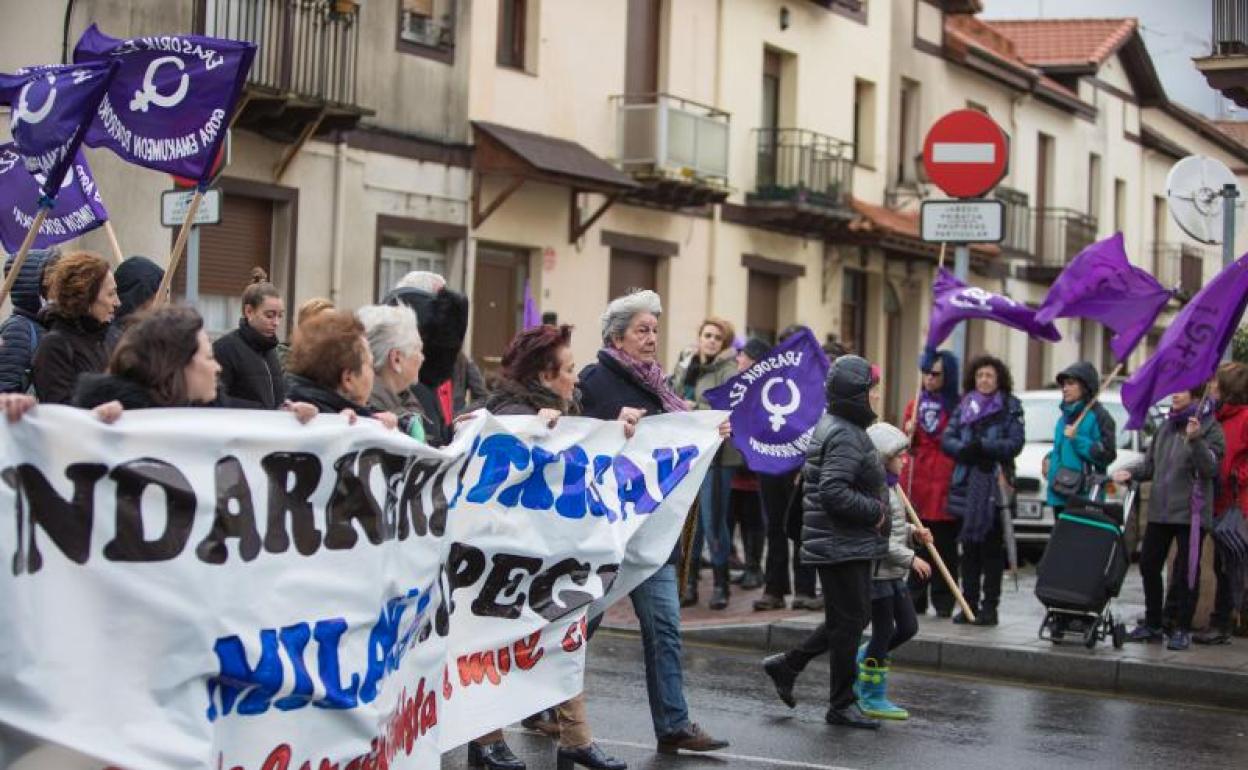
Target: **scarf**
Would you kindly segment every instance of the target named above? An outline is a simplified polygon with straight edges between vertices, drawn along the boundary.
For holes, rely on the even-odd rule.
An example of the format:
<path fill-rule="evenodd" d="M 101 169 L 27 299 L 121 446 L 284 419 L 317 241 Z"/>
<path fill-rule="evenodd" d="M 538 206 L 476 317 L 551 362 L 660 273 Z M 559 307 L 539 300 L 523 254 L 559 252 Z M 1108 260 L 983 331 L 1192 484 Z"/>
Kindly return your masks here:
<path fill-rule="evenodd" d="M 645 388 L 660 399 L 666 413 L 688 411 L 688 407 L 682 399 L 667 386 L 661 366 L 656 362 L 643 362 L 616 348 L 608 346 L 603 348 L 603 352 L 626 370 Z"/>
<path fill-rule="evenodd" d="M 240 338 L 262 357 L 270 350 L 276 347 L 278 343 L 277 337 L 263 334 L 250 325 L 246 318 L 241 318 L 238 329 Z"/>
<path fill-rule="evenodd" d="M 931 392 L 924 388 L 919 397 L 916 410 L 917 414 L 916 426 L 929 436 L 937 436 L 945 406 L 940 394 Z"/>
<path fill-rule="evenodd" d="M 995 464 L 992 468 L 985 470 L 975 466 L 969 467 L 967 485 L 966 504 L 958 537 L 959 542 L 970 544 L 982 543 L 994 526 L 996 518 L 997 489 L 996 470 Z"/>
<path fill-rule="evenodd" d="M 891 472 L 886 472 L 886 483 L 889 488 L 893 488 L 897 486 L 900 480 L 899 474 L 895 474 Z"/>
<path fill-rule="evenodd" d="M 703 369 L 703 364 L 700 353 L 695 351 L 690 358 L 683 381 L 681 384 L 684 397 L 689 400 L 694 400 L 697 382 L 701 376 Z"/>
<path fill-rule="evenodd" d="M 977 390 L 972 390 L 963 397 L 961 404 L 961 424 L 965 426 L 972 425 L 1002 411 L 1004 407 L 1004 399 L 1002 394 L 999 390 L 990 396 L 985 396 Z"/>
<path fill-rule="evenodd" d="M 1187 573 L 1186 577 L 1189 588 L 1194 590 L 1196 586 L 1202 535 L 1202 513 L 1206 500 L 1204 482 L 1193 472 L 1190 508 L 1189 541 L 1187 560 Z M 1172 410 L 1167 417 L 1168 421 L 1175 430 L 1185 434 L 1185 423 L 1195 415 L 1203 422 L 1204 418 L 1216 411 L 1216 405 L 1213 399 L 1207 399 L 1194 403 L 1179 411 Z"/>

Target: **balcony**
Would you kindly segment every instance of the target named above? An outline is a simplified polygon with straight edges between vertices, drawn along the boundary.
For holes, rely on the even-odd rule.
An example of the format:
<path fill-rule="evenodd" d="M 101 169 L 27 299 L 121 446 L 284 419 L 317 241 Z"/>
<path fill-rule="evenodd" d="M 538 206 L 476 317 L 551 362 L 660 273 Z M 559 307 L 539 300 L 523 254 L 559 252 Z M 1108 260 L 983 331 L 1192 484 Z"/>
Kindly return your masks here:
<path fill-rule="evenodd" d="M 851 204 L 854 161 L 852 143 L 803 129 L 780 128 L 776 129 L 754 129 L 757 145 L 755 190 L 746 196 L 746 206 L 755 222 L 806 235 L 822 235 L 853 219 Z"/>
<path fill-rule="evenodd" d="M 372 113 L 356 103 L 360 29 L 358 3 L 341 0 L 199 0 L 203 31 L 209 35 L 255 42 L 258 48 L 240 103 L 236 125 L 283 143 L 300 145 L 311 138 L 354 127 L 361 117 Z"/>
<path fill-rule="evenodd" d="M 619 95 L 612 99 L 616 107 L 617 131 L 617 165 L 642 185 L 628 197 L 633 200 L 672 209 L 722 202 L 728 195 L 728 154 L 730 121 L 728 113 L 668 94 Z"/>
<path fill-rule="evenodd" d="M 1008 187 L 1000 186 L 994 190 L 993 195 L 996 199 L 1002 201 L 1005 207 L 1004 216 L 1004 239 L 999 245 L 1006 256 L 1030 259 L 1034 256 L 1034 243 L 1032 237 L 1032 212 L 1029 206 L 1029 196 L 1025 193 Z"/>
<path fill-rule="evenodd" d="M 1013 242 L 1014 256 L 1021 256 L 1030 260 L 1027 264 L 1017 265 L 1014 272 L 1018 277 L 1043 283 L 1051 282 L 1069 262 L 1081 251 L 1096 240 L 1098 224 L 1095 218 L 1075 210 L 1049 207 L 1031 209 L 1029 223 L 1032 235 L 1030 241 Z M 1007 217 L 1013 216 L 1016 222 L 1007 222 L 1007 227 L 1023 227 L 1023 216 L 1016 211 L 1011 212 L 1007 203 Z M 1031 243 L 1029 251 L 1017 247 L 1027 243 Z"/>
<path fill-rule="evenodd" d="M 1152 260 L 1152 273 L 1164 287 L 1175 290 L 1176 296 L 1181 302 L 1187 302 L 1203 285 L 1204 260 L 1210 256 L 1206 250 L 1188 243 L 1156 242 L 1150 244 L 1149 252 Z"/>
<path fill-rule="evenodd" d="M 1240 0 L 1212 0 L 1212 48 L 1210 56 L 1194 59 L 1195 65 L 1204 75 L 1209 85 L 1241 107 L 1248 107 L 1248 7 Z"/>

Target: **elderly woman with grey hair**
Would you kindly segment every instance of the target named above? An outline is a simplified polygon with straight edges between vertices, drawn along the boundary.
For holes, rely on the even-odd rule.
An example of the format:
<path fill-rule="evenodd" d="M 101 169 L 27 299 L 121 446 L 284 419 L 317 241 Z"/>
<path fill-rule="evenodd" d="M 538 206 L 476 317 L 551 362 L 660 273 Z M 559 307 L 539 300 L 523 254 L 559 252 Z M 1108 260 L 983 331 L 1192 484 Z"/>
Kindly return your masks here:
<path fill-rule="evenodd" d="M 626 430 L 644 415 L 688 411 L 687 403 L 668 387 L 657 354 L 661 300 L 657 293 L 644 289 L 613 300 L 602 317 L 602 347 L 597 355 L 597 362 L 587 366 L 579 375 L 583 416 L 626 422 Z M 641 626 L 648 696 L 659 752 L 712 751 L 728 747 L 728 742 L 714 738 L 691 721 L 683 691 L 679 596 L 676 567 L 678 548 L 663 566 L 629 595 Z"/>
<path fill-rule="evenodd" d="M 424 359 L 422 340 L 418 330 L 416 315 L 410 307 L 369 305 L 358 310 L 356 315 L 365 328 L 365 334 L 372 356 L 375 377 L 368 406 L 379 411 L 390 412 L 397 416 L 399 429 L 416 440 L 425 442 L 427 432 L 426 417 L 418 401 L 411 391 L 411 386 L 417 379 Z"/>

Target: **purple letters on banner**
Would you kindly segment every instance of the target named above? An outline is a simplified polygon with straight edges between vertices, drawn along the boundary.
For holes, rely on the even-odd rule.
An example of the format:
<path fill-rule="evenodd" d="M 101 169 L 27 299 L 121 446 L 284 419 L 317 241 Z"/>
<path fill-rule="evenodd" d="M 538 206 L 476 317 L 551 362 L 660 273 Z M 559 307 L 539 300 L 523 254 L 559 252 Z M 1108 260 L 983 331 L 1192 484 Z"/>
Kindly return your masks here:
<path fill-rule="evenodd" d="M 772 349 L 767 356 L 720 386 L 705 393 L 706 399 L 714 408 L 731 410 L 732 442 L 742 453 L 749 468 L 757 472 L 780 474 L 799 468 L 804 461 L 806 448 L 814 429 L 826 407 L 825 381 L 830 364 L 811 331 L 805 328 Z"/>
<path fill-rule="evenodd" d="M 45 220 L 33 244 L 34 248 L 43 249 L 77 237 L 102 225 L 109 218 L 85 158 L 79 151 Z M 20 157 L 12 144 L 0 145 L 0 244 L 11 254 L 18 250 L 37 214 L 40 195 L 40 182 L 23 168 Z"/>
<path fill-rule="evenodd" d="M 941 268 L 933 285 L 933 306 L 926 346 L 935 350 L 952 332 L 959 321 L 970 319 L 986 319 L 1021 330 L 1034 337 L 1049 341 L 1060 341 L 1061 335 L 1051 323 L 1039 323 L 1035 317 L 1035 311 L 1012 299 L 961 282 L 946 269 Z"/>
<path fill-rule="evenodd" d="M 118 64 L 110 62 L 92 62 L 72 65 L 33 67 L 14 75 L 0 75 L 0 103 L 11 105 L 12 150 L 20 156 L 28 173 L 40 175 L 42 191 L 34 200 L 45 195 L 51 199 L 56 196 L 85 136 L 85 132 L 116 73 Z"/>
<path fill-rule="evenodd" d="M 1150 328 L 1172 295 L 1155 278 L 1143 270 L 1130 264 L 1125 253 L 1122 233 L 1093 244 L 1081 251 L 1056 279 L 1036 315 L 1037 322 L 1047 323 L 1058 317 L 1078 317 L 1096 320 L 1115 332 L 1110 345 L 1117 360 L 1124 361 Z"/>
<path fill-rule="evenodd" d="M 1195 388 L 1211 379 L 1241 319 L 1248 301 L 1248 255 L 1247 253 L 1202 288 L 1171 322 L 1161 339 L 1153 356 L 1122 385 L 1122 400 L 1130 416 L 1126 428 L 1139 430 L 1144 424 L 1149 408 L 1167 395 Z"/>
<path fill-rule="evenodd" d="M 87 133 L 86 142 L 91 147 L 106 147 L 131 163 L 207 183 L 256 50 L 253 43 L 190 35 L 158 36 L 121 40 L 104 35 L 92 24 L 81 37 L 74 51 L 75 62 L 105 60 L 120 61 L 120 68 Z"/>

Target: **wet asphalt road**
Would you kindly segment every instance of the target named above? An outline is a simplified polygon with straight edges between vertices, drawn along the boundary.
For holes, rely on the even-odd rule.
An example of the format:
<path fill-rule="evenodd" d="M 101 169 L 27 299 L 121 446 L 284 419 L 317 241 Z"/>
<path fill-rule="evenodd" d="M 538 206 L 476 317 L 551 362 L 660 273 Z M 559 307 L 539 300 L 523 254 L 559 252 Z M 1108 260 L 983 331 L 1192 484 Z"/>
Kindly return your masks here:
<path fill-rule="evenodd" d="M 591 722 L 600 743 L 635 770 L 730 768 L 745 770 L 816 770 L 881 768 L 1050 770 L 1065 767 L 1173 768 L 1177 769 L 1248 767 L 1248 713 L 1115 698 L 1082 692 L 1031 688 L 914 671 L 899 671 L 893 679 L 894 700 L 912 711 L 910 721 L 888 723 L 876 733 L 830 727 L 823 722 L 827 693 L 827 667 L 817 662 L 807 669 L 795 690 L 799 705 L 792 711 L 780 703 L 758 666 L 759 654 L 724 648 L 686 645 L 686 694 L 693 718 L 714 735 L 727 737 L 733 745 L 720 754 L 668 756 L 655 754 L 638 639 L 601 633 L 590 646 L 587 685 Z M 506 733 L 509 743 L 531 770 L 554 770 L 553 743 L 513 728 Z M 463 748 L 445 756 L 442 768 L 467 767 Z"/>

